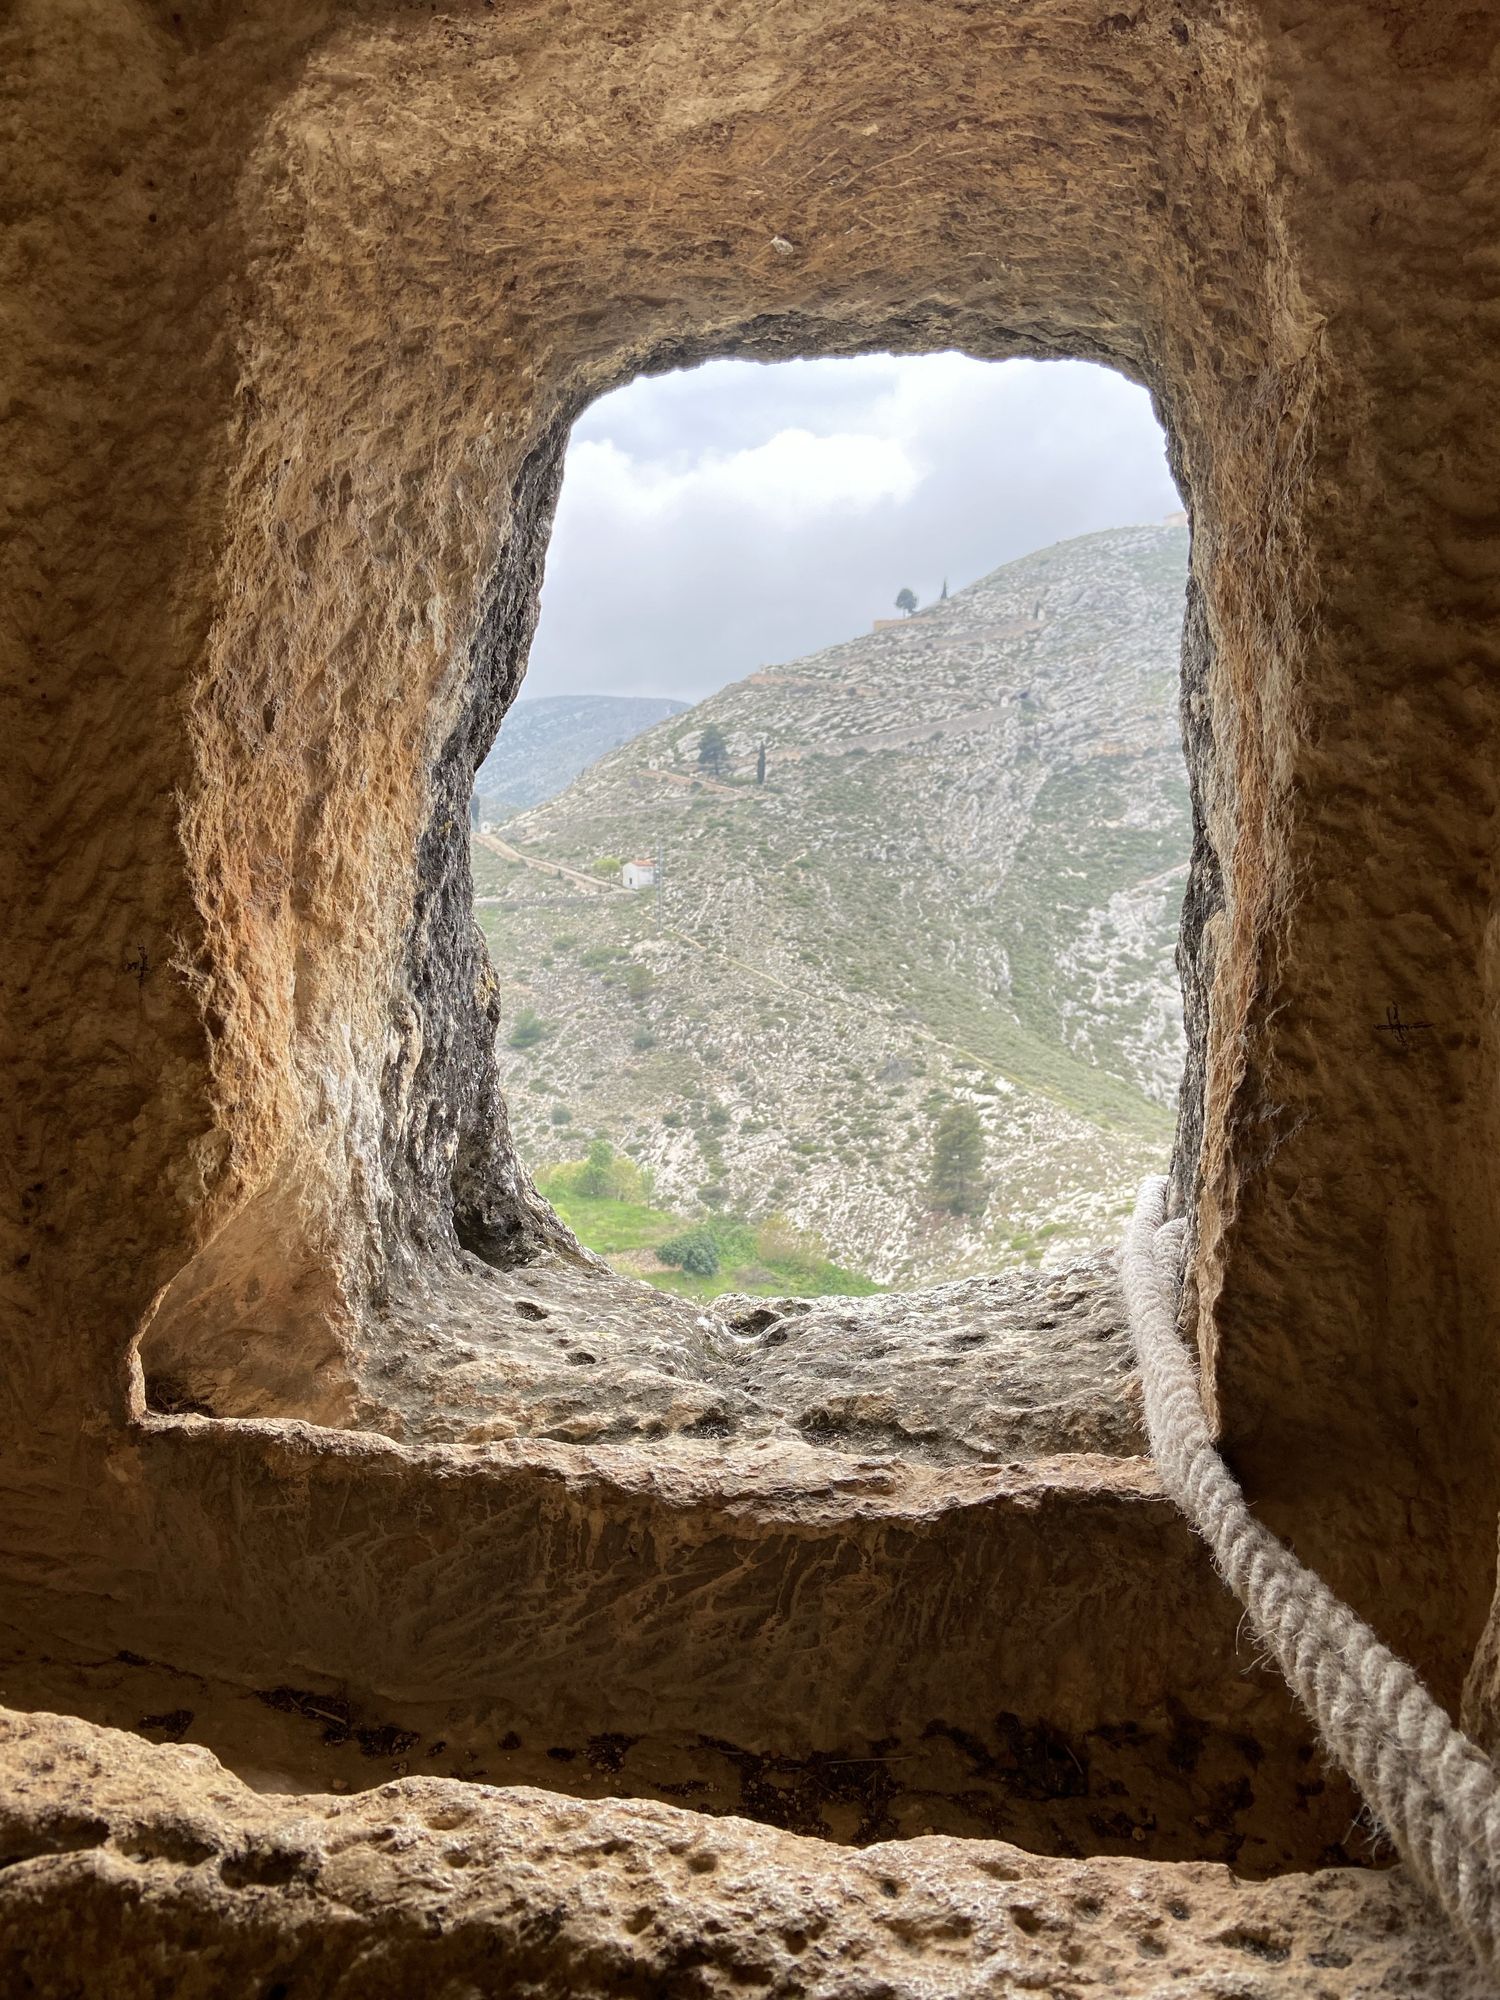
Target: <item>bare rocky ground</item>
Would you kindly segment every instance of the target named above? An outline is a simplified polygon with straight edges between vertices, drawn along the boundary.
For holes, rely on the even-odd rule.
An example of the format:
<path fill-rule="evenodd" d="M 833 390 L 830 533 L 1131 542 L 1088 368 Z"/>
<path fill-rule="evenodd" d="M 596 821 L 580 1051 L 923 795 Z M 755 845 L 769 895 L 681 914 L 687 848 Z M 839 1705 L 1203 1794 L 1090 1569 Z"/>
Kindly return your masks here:
<path fill-rule="evenodd" d="M 578 1443 L 664 1438 L 718 1445 L 726 1440 L 793 1439 L 836 1452 L 951 1464 L 1081 1451 L 1128 1455 L 1144 1450 L 1122 1303 L 1108 1257 L 1060 1271 L 962 1280 L 921 1292 L 818 1300 L 721 1298 L 705 1305 L 664 1294 L 603 1267 L 549 1252 L 518 1271 L 502 1273 L 469 1259 L 463 1287 L 449 1280 L 427 1316 L 420 1294 L 382 1323 L 360 1363 L 358 1423 L 410 1441 L 486 1442 L 523 1436 Z"/>

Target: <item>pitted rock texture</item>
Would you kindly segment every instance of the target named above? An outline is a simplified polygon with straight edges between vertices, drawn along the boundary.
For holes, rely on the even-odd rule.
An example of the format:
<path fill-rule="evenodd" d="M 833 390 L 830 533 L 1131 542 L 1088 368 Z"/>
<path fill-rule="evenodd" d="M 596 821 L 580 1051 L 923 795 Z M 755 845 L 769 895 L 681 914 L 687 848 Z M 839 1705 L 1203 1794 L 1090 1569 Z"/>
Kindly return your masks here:
<path fill-rule="evenodd" d="M 962 1725 L 994 1764 L 996 1715 L 1172 1745 L 1171 1701 L 1227 1734 L 1252 1711 L 1275 1746 L 1243 1809 L 1281 1853 L 1297 1827 L 1295 1721 L 1234 1668 L 1234 1612 L 1185 1529 L 1126 1458 L 902 1468 L 776 1441 L 664 1462 L 661 1444 L 410 1446 L 308 1424 L 146 1416 L 140 1366 L 247 1353 L 268 1396 L 333 1425 L 358 1414 L 357 1355 L 477 1258 L 503 1273 L 572 1248 L 515 1163 L 491 1058 L 496 999 L 470 915 L 464 801 L 523 663 L 567 422 L 589 398 L 636 371 L 698 358 L 932 349 L 1098 358 L 1153 387 L 1194 525 L 1184 717 L 1199 824 L 1184 941 L 1190 1046 L 1179 1185 L 1193 1221 L 1193 1317 L 1225 1446 L 1262 1514 L 1453 1701 L 1489 1610 L 1500 1486 L 1497 867 L 1500 581 L 1493 297 L 1499 13 L 1458 0 L 1129 0 L 932 4 L 406 0 L 14 0 L 0 24 L 6 158 L 4 669 L 8 1198 L 0 1207 L 0 1599 L 34 1654 L 83 1642 L 204 1673 L 450 1704 L 505 1699 L 586 1740 L 629 1723 L 799 1753 Z M 90 1801 L 66 1806 L 55 1854 L 4 1870 L 5 1948 L 34 1979 L 110 1977 L 109 1952 L 164 1991 L 245 1911 L 256 1986 L 293 1907 L 328 1965 L 371 1925 L 428 1959 L 400 1895 L 299 1902 L 300 1846 L 275 1806 L 225 1872 L 215 1848 L 109 1853 L 111 1752 L 85 1751 Z M 704 1963 L 782 1971 L 779 1908 L 752 1894 L 687 1910 L 640 1984 Z M 1360 1976 L 1247 1934 L 1204 1974 L 1228 1993 Z M 1364 1990 L 1461 1992 L 1452 1963 L 1370 1959 Z M 542 1895 L 521 1972 L 570 1944 L 568 1905 Z M 1371 1906 L 1417 1928 L 1398 1890 L 1362 1878 L 1340 1906 L 1355 1939 Z M 555 1988 L 607 1981 L 648 1949 L 577 1950 Z M 1119 1811 L 1141 1825 L 1173 1764 L 1141 1753 Z M 940 1977 L 962 1986 L 994 1931 L 968 1910 Z M 1069 1990 L 1042 1927 L 1013 1949 L 1040 1990 Z M 1105 1983 L 1158 1992 L 1167 1968 L 1121 1949 Z M 921 1983 L 921 1960 L 885 1926 L 885 1990 Z M 649 1807 L 641 1867 L 666 1869 L 676 1821 Z M 773 1883 L 782 1834 L 735 1835 Z M 1475 1679 L 1477 1713 L 1494 1726 L 1493 1647 Z M 532 1878 L 513 1851 L 485 1908 Z M 632 1897 L 624 1935 L 650 1938 L 650 1901 Z M 1203 1838 L 1173 1796 L 1172 1838 Z"/>
<path fill-rule="evenodd" d="M 920 1292 L 853 1299 L 716 1301 L 742 1346 L 737 1371 L 744 1388 L 808 1441 L 839 1450 L 887 1451 L 898 1457 L 946 1461 L 1018 1459 L 1071 1451 L 1130 1456 L 1145 1451 L 1138 1385 L 1118 1284 L 1111 1265 L 1102 1262 L 1050 1275 L 964 1280 Z"/>
<path fill-rule="evenodd" d="M 1008 1839 L 1034 1853 L 1121 1855 L 1134 1859 L 1213 1859 L 1248 1880 L 1299 1866 L 1389 1865 L 1392 1851 L 1351 1818 L 1357 1805 L 1311 1754 L 1247 1735 L 1253 1717 L 1242 1711 L 1235 1732 L 1210 1726 L 1181 1704 L 1164 1716 L 1067 1734 L 1050 1722 L 1001 1713 L 974 1728 L 961 1722 L 810 1753 L 752 1747 L 690 1731 L 536 1728 L 523 1717 L 450 1702 L 353 1698 L 348 1691 L 281 1684 L 253 1688 L 169 1668 L 134 1655 L 29 1658 L 20 1635 L 4 1635 L 16 1657 L 0 1656 L 0 1707 L 73 1715 L 156 1742 L 201 1745 L 254 1790 L 269 1794 L 363 1792 L 411 1774 L 486 1786 L 533 1786 L 583 1800 L 630 1798 L 680 1805 L 716 1818 L 735 1817 L 853 1847 L 931 1836 Z M 1290 1811 L 1302 1821 L 1297 1842 L 1279 1847 L 1267 1835 Z"/>
<path fill-rule="evenodd" d="M 1151 384 L 1194 524 L 1186 732 L 1200 820 L 1184 947 L 1191 995 L 1183 1195 L 1195 1213 L 1197 1328 L 1225 1441 L 1266 1515 L 1453 1698 L 1489 1606 L 1500 1481 L 1490 1300 L 1497 1291 L 1492 916 L 1500 706 L 1489 469 L 1497 456 L 1487 341 L 1483 244 L 1496 236 L 1494 12 L 1443 0 L 1414 12 L 1353 0 L 1304 11 L 1275 0 L 1044 0 L 1019 12 L 945 0 L 900 14 L 864 0 L 644 5 L 626 20 L 555 0 L 347 0 L 193 10 L 21 0 L 5 15 L 19 276 L 4 300 L 8 487 L 6 741 L 14 746 L 7 996 L 16 1044 L 3 1267 L 14 1295 L 13 1408 L 57 1442 L 138 1408 L 129 1354 L 155 1316 L 161 1363 L 231 1343 L 326 1422 L 354 1411 L 348 1358 L 392 1300 L 439 1285 L 461 1250 L 509 1267 L 562 1240 L 513 1158 L 489 1052 L 496 1003 L 469 914 L 463 801 L 523 664 L 566 424 L 587 399 L 645 366 L 885 348 L 1095 357 Z"/>
<path fill-rule="evenodd" d="M 368 1328 L 350 1363 L 353 1425 L 406 1440 L 478 1443 L 529 1436 L 570 1442 L 745 1439 L 796 1438 L 838 1452 L 940 1463 L 1014 1460 L 1074 1451 L 1131 1455 L 1145 1450 L 1137 1382 L 1112 1259 L 1058 1273 L 961 1281 L 917 1293 L 816 1301 L 721 1298 L 703 1305 L 664 1294 L 596 1263 L 545 1252 L 520 1269 L 498 1272 L 473 1258 L 425 1297 L 415 1284 L 403 1296 L 401 1313 Z M 289 1408 L 237 1356 L 214 1351 L 178 1357 L 175 1374 L 148 1374 L 147 1399 L 156 1410 L 237 1417 L 300 1414 L 293 1391 Z"/>
<path fill-rule="evenodd" d="M 201 1749 L 161 1747 L 57 1716 L 0 1716 L 0 1975 L 38 2000 L 105 1992 L 114 2000 L 212 2000 L 244 1992 L 316 1993 L 320 2000 L 459 2000 L 460 1995 L 794 1995 L 887 2000 L 896 1993 L 993 2000 L 1028 1994 L 1196 1995 L 1221 2000 L 1487 1999 L 1461 1948 L 1400 1874 L 1336 1870 L 1251 1886 L 1216 1866 L 1044 1860 L 1002 1843 L 931 1838 L 848 1853 L 737 1820 L 714 1820 L 659 1804 L 565 1801 L 543 1792 L 409 1778 L 357 1797 L 267 1798 L 248 1791 Z"/>
<path fill-rule="evenodd" d="M 1077 1454 L 1008 1465 L 910 1463 L 776 1439 L 570 1445 L 525 1438 L 481 1446 L 415 1445 L 291 1423 L 158 1418 L 115 1452 L 77 1530 L 80 1552 L 6 1589 L 3 1700 L 20 1707 L 67 1705 L 116 1724 L 190 1710 L 183 1732 L 296 1790 L 384 1775 L 361 1748 L 408 1738 L 408 1768 L 596 1790 L 666 1797 L 853 1842 L 932 1832 L 1010 1838 L 1037 1851 L 1225 1861 L 1252 1875 L 1364 1858 L 1354 1793 L 1320 1758 L 1281 1680 L 1242 1643 L 1240 1610 L 1144 1460 Z M 315 1577 L 314 1611 L 287 1579 Z"/>

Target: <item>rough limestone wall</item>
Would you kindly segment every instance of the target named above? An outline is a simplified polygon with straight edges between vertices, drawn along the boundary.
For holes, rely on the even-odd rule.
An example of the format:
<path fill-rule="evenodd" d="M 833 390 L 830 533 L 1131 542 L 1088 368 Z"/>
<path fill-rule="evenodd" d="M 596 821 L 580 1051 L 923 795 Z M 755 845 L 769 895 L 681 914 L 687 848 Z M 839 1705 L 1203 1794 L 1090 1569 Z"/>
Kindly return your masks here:
<path fill-rule="evenodd" d="M 1217 636 L 1219 800 L 1209 814 L 1229 888 L 1215 971 L 1199 1213 L 1201 1334 L 1227 1453 L 1268 1519 L 1455 1699 L 1493 1582 L 1497 1338 L 1495 828 L 1500 681 L 1495 672 L 1500 549 L 1491 470 L 1498 441 L 1490 254 L 1500 193 L 1494 169 L 1500 19 L 1492 10 L 1333 6 L 1314 19 L 1267 7 L 1265 124 L 1283 163 L 1262 249 L 1269 291 L 1296 273 L 1304 346 L 1286 361 L 1279 397 L 1246 417 L 1269 427 L 1261 480 L 1246 476 L 1214 508 L 1222 587 L 1209 598 Z"/>
<path fill-rule="evenodd" d="M 967 15 L 877 24 L 846 3 L 731 35 L 721 18 L 668 8 L 601 37 L 589 19 L 536 8 L 493 21 L 477 3 L 434 18 L 374 7 L 217 18 L 16 10 L 11 74 L 33 69 L 34 263 L 54 273 L 14 350 L 46 394 L 22 400 L 34 448 L 13 461 L 39 492 L 72 421 L 100 438 L 36 543 L 89 582 L 82 612 L 19 631 L 17 685 L 46 690 L 27 723 L 41 744 L 17 812 L 26 877 L 16 949 L 29 1066 L 15 1099 L 17 1176 L 28 1194 L 18 1404 L 125 1409 L 127 1344 L 164 1280 L 177 1278 L 157 1338 L 252 1351 L 269 1403 L 336 1418 L 344 1394 L 339 1361 L 372 1298 L 465 1239 L 503 1257 L 548 1234 L 504 1148 L 463 1105 L 490 1106 L 477 950 L 456 917 L 464 882 L 455 804 L 524 649 L 561 417 L 637 364 L 726 349 L 767 354 L 963 341 L 981 351 L 1090 351 L 1143 364 L 1149 304 L 1130 217 L 1162 169 L 1139 141 L 1139 39 L 1067 9 L 977 47 Z M 1010 131 L 988 99 L 1013 58 L 1029 112 L 1054 129 Z M 938 193 L 937 255 L 912 262 L 912 204 Z M 1193 70 L 1202 63 L 1155 22 L 1141 41 Z M 1086 218 L 1068 193 L 1080 167 L 1102 191 Z M 1076 112 L 1093 92 L 1102 115 L 1080 148 Z M 915 183 L 904 155 L 917 142 L 936 159 Z M 108 355 L 108 386 L 94 386 L 89 339 Z M 20 597 L 51 573 L 35 549 Z M 39 1156 L 70 1145 L 67 1178 Z M 641 192 L 671 186 L 670 216 Z M 101 655 L 119 695 L 101 703 Z"/>
<path fill-rule="evenodd" d="M 492 1118 L 481 961 L 461 918 L 464 786 L 524 650 L 562 429 L 582 401 L 639 367 L 706 355 L 937 348 L 1093 355 L 1153 384 L 1194 509 L 1196 603 L 1188 703 L 1204 832 L 1186 949 L 1199 1077 L 1198 1326 L 1228 1449 L 1266 1513 L 1453 1696 L 1491 1590 L 1495 1515 L 1492 859 L 1496 768 L 1494 404 L 1488 309 L 1494 20 L 1462 8 L 1045 0 L 1023 11 L 808 0 L 789 13 L 748 6 L 281 4 L 197 9 L 24 0 L 6 17 L 3 71 L 24 89 L 5 347 L 15 537 L 4 587 L 12 906 L 6 984 L 19 1057 L 8 1102 L 3 1491 L 10 1578 L 41 1562 L 66 1586 L 106 1436 L 136 1408 L 130 1350 L 167 1284 L 161 1342 L 254 1372 L 269 1406 L 335 1421 L 348 1402 L 343 1360 L 386 1295 L 415 1284 L 434 1294 L 464 1249 L 505 1260 L 555 1236 Z M 264 1521 L 225 1515 L 221 1543 L 253 1566 Z M 88 1562 L 131 1559 L 107 1512 L 89 1522 Z M 1388 1005 L 1424 1026 L 1388 1033 Z"/>
<path fill-rule="evenodd" d="M 1288 2000 L 1351 2000 L 1377 1992 L 1481 2000 L 1492 1989 L 1402 1876 L 1342 1869 L 1254 1885 L 1215 1865 L 1152 1866 L 1137 1860 L 1046 1860 L 1000 1842 L 933 1839 L 880 1844 L 858 1853 L 747 1823 L 636 1801 L 576 1802 L 533 1788 L 498 1789 L 413 1777 L 351 1799 L 258 1797 L 196 1747 L 163 1747 L 59 1717 L 0 1713 L 0 1975 L 9 1990 L 45 1996 L 99 1992 L 102 1967 L 110 2000 L 218 2000 L 224 1993 L 312 1992 L 331 2000 L 402 2000 L 414 1993 L 600 1996 L 647 1992 L 882 2000 L 907 1992 L 988 2000 L 1089 1991 L 1149 2000 L 1168 1991 Z"/>
<path fill-rule="evenodd" d="M 402 1250 L 440 1246 L 444 1175 L 462 1151 L 442 1045 L 476 969 L 437 882 L 453 870 L 454 810 L 471 741 L 493 726 L 524 646 L 558 416 L 639 362 L 725 348 L 768 353 L 961 340 L 982 351 L 1088 351 L 1147 367 L 1162 303 L 1127 225 L 1164 165 L 1139 145 L 1140 42 L 1195 71 L 1203 62 L 1160 21 L 1128 35 L 1113 17 L 1061 18 L 980 53 L 946 21 L 854 34 L 862 18 L 850 7 L 810 11 L 794 41 L 762 29 L 725 65 L 719 28 L 673 12 L 612 44 L 613 81 L 592 106 L 578 75 L 598 54 L 587 28 L 549 20 L 342 23 L 245 146 L 224 255 L 234 295 L 233 362 L 204 414 L 236 427 L 220 448 L 222 528 L 206 661 L 191 706 L 182 860 L 198 909 L 180 938 L 199 983 L 182 998 L 208 1026 L 222 1198 L 235 1215 L 211 1256 L 245 1288 L 269 1282 L 258 1248 L 275 1241 L 293 1345 L 318 1315 L 350 1317 Z M 1038 134 L 1006 131 L 975 84 L 1013 55 L 1027 68 L 1026 105 L 1062 130 L 1092 88 L 1103 113 L 1081 160 L 1037 174 Z M 806 83 L 839 43 L 844 86 L 864 91 L 837 123 L 849 160 L 806 188 L 827 124 Z M 950 210 L 938 253 L 915 272 L 902 242 L 915 195 L 940 189 Z M 936 165 L 912 186 L 885 68 L 906 67 L 899 122 L 911 133 L 945 115 Z M 1092 167 L 1115 229 L 1067 214 L 1068 174 Z M 760 191 L 742 244 L 712 233 L 736 176 Z M 653 175 L 674 177 L 672 218 L 644 213 L 638 189 Z M 190 68 L 195 89 L 225 86 L 224 50 Z M 791 213 L 806 240 L 788 258 L 769 246 Z M 210 1320 L 201 1268 L 188 1275 L 200 1333 Z M 263 1293 L 235 1303 L 263 1323 L 277 1317 Z M 1050 108 L 1040 89 L 1053 65 L 1068 81 Z M 689 78 L 715 94 L 683 118 Z M 532 224 L 546 199 L 556 220 L 543 243 Z M 527 1233 L 496 1215 L 472 1234 Z M 444 944 L 435 991 L 432 905 Z M 652 292 L 631 274 L 649 260 Z"/>

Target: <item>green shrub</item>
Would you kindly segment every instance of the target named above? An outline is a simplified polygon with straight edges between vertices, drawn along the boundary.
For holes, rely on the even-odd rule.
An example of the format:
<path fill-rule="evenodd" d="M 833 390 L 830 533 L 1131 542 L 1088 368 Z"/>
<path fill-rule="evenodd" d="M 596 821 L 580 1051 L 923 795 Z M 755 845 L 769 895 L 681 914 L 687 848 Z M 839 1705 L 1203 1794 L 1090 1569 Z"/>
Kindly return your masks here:
<path fill-rule="evenodd" d="M 590 1143 L 585 1160 L 553 1169 L 548 1177 L 548 1184 L 563 1194 L 596 1201 L 602 1200 L 638 1204 L 650 1202 L 653 1194 L 653 1178 L 650 1172 L 616 1151 L 608 1139 L 597 1138 Z"/>
<path fill-rule="evenodd" d="M 552 1031 L 541 1019 L 532 1007 L 526 1006 L 519 1011 L 508 1038 L 509 1046 L 519 1051 L 536 1046 Z"/>
<path fill-rule="evenodd" d="M 586 1158 L 575 1182 L 576 1192 L 588 1198 L 604 1198 L 612 1192 L 610 1183 L 615 1163 L 614 1147 L 606 1139 L 596 1139 L 590 1144 Z"/>
<path fill-rule="evenodd" d="M 683 1232 L 658 1246 L 657 1255 L 661 1262 L 681 1269 L 690 1275 L 708 1278 L 716 1276 L 720 1268 L 720 1252 L 711 1227 L 704 1225 Z"/>
<path fill-rule="evenodd" d="M 562 1127 L 571 1124 L 573 1115 L 569 1107 L 564 1104 L 559 1103 L 552 1106 L 550 1114 L 550 1121 L 554 1127 Z"/>

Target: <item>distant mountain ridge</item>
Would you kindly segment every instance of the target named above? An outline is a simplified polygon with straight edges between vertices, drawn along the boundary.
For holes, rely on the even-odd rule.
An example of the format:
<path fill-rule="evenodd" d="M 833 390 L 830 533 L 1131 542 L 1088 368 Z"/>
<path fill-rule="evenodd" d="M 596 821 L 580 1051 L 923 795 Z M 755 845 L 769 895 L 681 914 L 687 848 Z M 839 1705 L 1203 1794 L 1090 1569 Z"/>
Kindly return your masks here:
<path fill-rule="evenodd" d="M 508 1058 L 511 1116 L 524 1153 L 538 1165 L 579 1153 L 583 1138 L 602 1132 L 656 1170 L 658 1198 L 680 1212 L 782 1213 L 820 1233 L 835 1258 L 887 1282 L 920 1282 L 1050 1257 L 1112 1235 L 1138 1175 L 1166 1160 L 1183 1046 L 1173 951 L 1190 846 L 1190 814 L 1176 710 L 1187 531 L 1172 524 L 1089 535 L 1013 562 L 912 618 L 738 682 L 607 754 L 559 796 L 507 824 L 508 855 L 475 847 L 481 910 L 512 1015 L 529 1006 L 550 1032 Z M 936 1120 L 952 1102 L 970 1105 L 983 1125 L 988 1204 L 977 1218 L 934 1213 L 928 1185 Z M 654 855 L 660 886 L 634 895 L 585 879 L 603 856 Z M 698 760 L 710 723 L 727 746 L 716 774 Z"/>
<path fill-rule="evenodd" d="M 520 698 L 506 715 L 498 739 L 476 777 L 475 793 L 493 818 L 542 803 L 566 788 L 581 772 L 610 750 L 621 746 L 652 725 L 685 710 L 687 704 L 668 698 L 588 695 Z"/>

